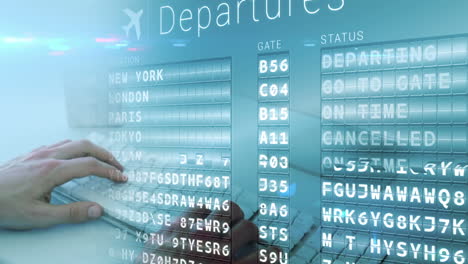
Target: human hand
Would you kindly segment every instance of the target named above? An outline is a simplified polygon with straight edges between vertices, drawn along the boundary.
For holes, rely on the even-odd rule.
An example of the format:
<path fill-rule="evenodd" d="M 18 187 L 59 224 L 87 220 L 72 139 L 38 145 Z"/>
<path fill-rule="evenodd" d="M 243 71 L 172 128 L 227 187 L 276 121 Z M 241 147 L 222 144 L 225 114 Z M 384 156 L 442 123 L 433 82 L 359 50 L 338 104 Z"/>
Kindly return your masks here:
<path fill-rule="evenodd" d="M 258 227 L 253 223 L 244 219 L 244 214 L 241 208 L 233 202 L 230 202 L 230 212 L 226 213 L 213 211 L 205 209 L 195 209 L 189 210 L 180 216 L 177 220 L 172 222 L 169 228 L 160 231 L 156 233 L 143 235 L 145 244 L 144 248 L 137 258 L 134 264 L 152 264 L 161 263 L 170 260 L 171 263 L 177 263 L 218 264 L 229 262 L 235 264 L 258 264 L 259 249 L 257 244 L 258 240 Z M 268 252 L 280 252 L 279 248 L 271 246 L 265 249 Z M 188 219 L 202 219 L 193 225 Z M 198 224 L 201 222 L 210 225 L 212 231 L 207 231 L 205 224 Z M 214 232 L 217 221 L 220 225 L 219 232 Z M 184 248 L 182 247 L 182 243 L 185 239 Z M 215 243 L 219 245 L 218 250 L 216 248 Z M 210 245 L 203 242 L 210 242 Z M 209 249 L 213 252 L 208 253 Z M 203 241 L 199 245 L 199 241 Z"/>
<path fill-rule="evenodd" d="M 0 228 L 21 229 L 41 228 L 64 223 L 78 223 L 99 218 L 103 212 L 102 207 L 95 202 L 78 202 L 65 205 L 50 205 L 50 196 L 53 189 L 73 179 L 93 175 L 121 182 L 127 181 L 127 177 L 122 174 L 123 167 L 109 152 L 86 140 L 76 141 L 66 140 L 53 145 L 44 146 L 34 150 L 30 153 L 19 157 L 8 162 L 0 167 Z"/>

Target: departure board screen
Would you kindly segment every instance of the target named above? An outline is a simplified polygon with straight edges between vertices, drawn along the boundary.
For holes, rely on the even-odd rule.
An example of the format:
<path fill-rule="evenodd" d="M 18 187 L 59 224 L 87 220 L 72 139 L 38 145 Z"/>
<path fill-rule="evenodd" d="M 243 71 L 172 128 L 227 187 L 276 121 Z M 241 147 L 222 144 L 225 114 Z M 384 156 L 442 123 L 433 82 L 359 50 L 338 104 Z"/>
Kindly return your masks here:
<path fill-rule="evenodd" d="M 332 263 L 334 253 L 351 260 L 356 256 L 363 255 L 367 258 L 380 260 L 384 257 L 389 260 L 415 262 L 445 262 L 464 263 L 466 250 L 466 180 L 465 176 L 467 144 L 466 124 L 467 120 L 467 36 L 454 36 L 437 38 L 374 44 L 322 50 L 322 226 L 322 239 L 323 251 L 331 255 L 324 255 L 323 261 Z M 344 252 L 336 252 L 336 244 L 347 244 Z"/>
<path fill-rule="evenodd" d="M 165 234 L 154 232 L 169 229 L 172 222 L 181 221 L 181 232 L 171 232 L 173 243 L 178 244 L 174 249 L 181 250 L 188 246 L 187 234 L 194 224 L 199 229 L 205 229 L 207 236 L 198 238 L 196 243 L 202 243 L 212 251 L 217 246 L 216 258 L 229 260 L 230 239 L 218 239 L 223 235 L 229 234 L 231 189 L 231 60 L 227 58 L 120 69 L 108 73 L 109 95 L 109 137 L 114 146 L 113 153 L 117 159 L 127 164 L 127 172 L 130 184 L 113 186 L 109 191 L 109 196 L 112 200 L 128 204 L 129 210 L 116 210 L 117 219 L 137 225 L 143 233 L 141 240 L 146 242 L 147 247 L 163 244 Z M 180 216 L 180 212 L 197 209 L 214 210 L 220 214 L 207 224 L 203 223 L 203 218 L 195 213 L 188 216 Z M 152 258 L 153 254 L 145 252 L 142 256 L 142 260 Z M 191 247 L 188 253 L 196 255 L 197 251 Z"/>
<path fill-rule="evenodd" d="M 112 263 L 182 264 L 233 263 L 264 263 L 279 264 L 436 263 L 467 264 L 468 244 L 467 231 L 468 107 L 468 32 L 466 16 L 468 2 L 464 0 L 440 1 L 339 0 L 123 1 L 109 3 L 106 26 L 105 51 L 79 56 L 80 64 L 76 67 L 96 77 L 96 86 L 83 92 L 77 82 L 66 90 L 70 126 L 112 151 L 125 166 L 129 181 L 119 185 L 102 179 L 92 179 L 101 184 L 85 186 L 119 206 L 106 208 L 114 230 L 109 235 L 113 242 L 104 253 Z M 78 98 L 94 96 L 97 103 L 92 106 Z M 83 68 L 84 62 L 99 63 L 99 67 Z M 80 116 L 93 116 L 93 123 L 86 124 Z"/>

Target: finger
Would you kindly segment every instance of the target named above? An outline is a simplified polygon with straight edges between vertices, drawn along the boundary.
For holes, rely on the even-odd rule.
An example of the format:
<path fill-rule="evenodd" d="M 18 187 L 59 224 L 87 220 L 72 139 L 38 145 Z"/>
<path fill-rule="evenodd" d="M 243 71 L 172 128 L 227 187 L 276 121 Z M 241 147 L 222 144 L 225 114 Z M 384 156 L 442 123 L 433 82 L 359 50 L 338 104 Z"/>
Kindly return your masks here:
<path fill-rule="evenodd" d="M 65 140 L 49 146 L 46 146 L 44 145 L 32 150 L 31 152 L 16 159 L 23 161 L 35 159 L 40 159 L 48 157 L 50 157 L 50 151 L 47 151 L 47 150 L 60 146 L 69 142 L 71 141 L 69 140 Z"/>
<path fill-rule="evenodd" d="M 15 163 L 19 161 L 25 161 L 32 158 L 36 155 L 36 153 L 46 148 L 46 146 L 44 145 L 41 146 L 36 148 L 32 150 L 28 153 L 20 156 L 10 161 L 10 163 L 14 164 Z"/>
<path fill-rule="evenodd" d="M 102 161 L 110 164 L 122 171 L 123 171 L 123 167 L 115 158 L 111 153 L 87 140 L 82 140 L 80 141 L 73 141 L 60 146 L 56 148 L 56 153 L 54 153 L 53 157 L 59 159 L 71 159 L 83 157 L 91 156 Z"/>
<path fill-rule="evenodd" d="M 232 249 L 233 255 L 237 255 L 240 249 L 241 249 L 246 245 L 252 242 L 257 242 L 258 238 L 258 227 L 253 223 L 249 221 L 245 220 L 242 220 L 232 228 Z"/>
<path fill-rule="evenodd" d="M 38 152 L 47 148 L 48 148 L 47 146 L 43 145 L 41 146 L 36 148 L 32 150 L 28 153 L 17 157 L 0 166 L 0 168 L 7 167 L 11 166 L 15 164 L 19 161 L 25 161 L 29 159 L 31 159 L 36 156 L 37 152 Z"/>
<path fill-rule="evenodd" d="M 186 221 L 191 218 L 195 218 L 196 223 L 198 219 L 206 219 L 212 226 L 205 230 L 205 222 L 201 225 L 193 225 L 195 226 L 188 225 L 185 229 L 180 226 L 180 223 L 175 224 L 177 228 L 164 232 L 165 237 L 167 237 L 167 243 L 160 247 L 158 247 L 158 250 L 164 250 L 171 251 L 175 256 L 183 253 L 182 248 L 173 249 L 171 243 L 173 237 L 180 236 L 184 236 L 184 233 L 190 237 L 203 240 L 212 239 L 223 241 L 219 239 L 225 239 L 231 235 L 231 227 L 235 226 L 236 223 L 240 223 L 244 217 L 244 214 L 241 208 L 233 202 L 230 202 L 231 213 L 231 217 L 228 216 L 219 211 L 211 211 L 207 209 L 195 209 L 188 211 L 178 219 L 179 223 L 184 216 Z M 220 224 L 219 231 L 214 229 L 214 221 L 219 221 Z M 228 231 L 224 233 L 225 229 L 221 223 L 228 223 L 229 227 Z"/>
<path fill-rule="evenodd" d="M 185 230 L 181 225 L 182 219 L 186 221 L 191 218 L 196 218 L 198 217 L 204 219 L 211 213 L 211 210 L 204 208 L 193 208 L 186 211 L 174 221 L 171 223 L 171 227 L 157 232 L 165 237 L 166 241 L 162 246 L 158 246 L 157 250 L 158 249 L 162 249 L 171 250 L 171 239 L 180 234 Z M 148 248 L 153 248 L 155 251 L 156 240 L 150 239 L 144 246 Z M 190 231 L 189 229 L 185 232 Z M 152 238 L 156 239 L 155 237 Z M 174 252 L 174 250 L 171 251 Z"/>
<path fill-rule="evenodd" d="M 229 262 L 218 260 L 212 257 L 202 257 L 201 254 L 173 254 L 172 252 L 164 251 L 148 251 L 147 249 L 142 251 L 145 253 L 140 254 L 135 260 L 132 264 L 145 264 L 180 263 L 186 263 L 209 264 L 225 264 L 232 263 L 234 262 Z M 164 262 L 164 260 L 168 260 L 171 259 L 176 259 L 180 261 L 171 261 L 173 262 L 168 261 Z M 147 254 L 145 258 L 143 258 L 143 254 Z"/>
<path fill-rule="evenodd" d="M 71 140 L 65 140 L 58 142 L 54 144 L 47 146 L 47 148 L 51 148 L 58 147 L 65 144 L 72 142 Z"/>
<path fill-rule="evenodd" d="M 63 161 L 56 169 L 51 175 L 54 185 L 57 186 L 61 185 L 73 179 L 78 178 L 82 178 L 88 176 L 94 175 L 100 177 L 119 182 L 125 182 L 129 179 L 120 170 L 113 166 L 96 159 L 92 157 L 86 157 L 82 158 L 78 158 L 70 160 Z"/>
<path fill-rule="evenodd" d="M 186 221 L 187 219 L 194 218 L 199 218 L 204 219 L 208 217 L 212 211 L 208 209 L 204 208 L 192 208 L 188 210 L 187 210 L 172 223 L 170 228 L 166 230 L 167 232 L 182 231 L 185 229 L 181 226 L 181 222 L 184 220 Z"/>
<path fill-rule="evenodd" d="M 5 168 L 15 165 L 18 161 L 23 159 L 26 156 L 22 155 L 24 156 L 20 156 L 10 160 L 5 163 L 1 165 L 0 164 L 0 168 Z"/>
<path fill-rule="evenodd" d="M 202 231 L 198 231 L 196 235 L 209 236 L 214 236 L 218 238 L 222 238 L 227 239 L 231 238 L 231 230 L 233 226 L 244 218 L 244 214 L 241 208 L 234 202 L 230 201 L 231 215 L 229 216 L 224 215 L 218 211 L 213 211 L 206 219 L 207 221 L 202 225 L 205 227 L 205 223 L 211 224 L 208 228 L 202 228 Z M 215 225 L 219 226 L 218 228 L 214 228 Z"/>
<path fill-rule="evenodd" d="M 186 211 L 180 216 L 172 223 L 170 228 L 163 230 L 157 233 L 164 235 L 165 241 L 162 246 L 155 246 L 157 243 L 151 239 L 145 244 L 145 250 L 139 255 L 139 259 L 141 259 L 143 252 L 153 251 L 154 252 L 164 250 L 170 251 L 172 255 L 178 255 L 183 252 L 179 249 L 172 249 L 171 242 L 172 238 L 182 234 L 181 232 L 188 233 L 190 234 L 190 237 L 196 237 L 200 238 L 201 233 L 202 234 L 206 232 L 202 231 L 198 231 L 192 227 L 192 229 L 189 224 L 185 229 L 180 225 L 183 219 L 187 220 L 193 218 L 205 219 L 209 217 L 213 219 L 217 219 L 223 217 L 220 214 L 205 208 L 194 208 Z M 231 213 L 232 217 L 231 222 L 237 222 L 243 218 L 244 214 L 240 207 L 236 203 L 230 202 Z M 228 217 L 224 216 L 224 221 L 229 221 Z M 206 234 L 211 234 L 213 233 L 207 232 Z"/>
<path fill-rule="evenodd" d="M 62 205 L 57 205 L 43 204 L 38 208 L 42 211 L 40 215 L 44 216 L 39 221 L 41 227 L 46 227 L 59 224 L 76 223 L 80 223 L 88 221 L 97 219 L 102 216 L 103 212 L 103 208 L 99 204 L 92 202 L 78 202 Z"/>
<path fill-rule="evenodd" d="M 158 243 L 156 247 L 144 247 L 142 254 L 150 252 L 160 253 L 164 252 L 169 255 L 179 258 L 185 255 L 189 255 L 204 258 L 210 258 L 215 257 L 222 261 L 229 261 L 231 258 L 230 252 L 224 252 L 224 250 L 228 251 L 230 246 L 230 240 L 225 240 L 206 237 L 194 236 L 189 234 L 179 233 L 174 233 L 167 236 L 162 236 L 158 238 Z M 209 253 L 209 246 L 206 242 L 216 246 L 217 250 L 223 250 L 223 254 Z M 195 246 L 189 246 L 189 245 L 194 245 L 195 242 Z"/>
<path fill-rule="evenodd" d="M 42 201 L 44 201 L 46 203 L 50 203 L 51 201 L 51 193 L 47 193 L 42 197 Z"/>
<path fill-rule="evenodd" d="M 239 260 L 235 260 L 234 259 L 233 264 L 257 264 L 258 257 L 258 253 L 256 252 L 254 252 L 249 255 Z"/>
<path fill-rule="evenodd" d="M 241 220 L 244 219 L 245 216 L 243 211 L 239 205 L 231 201 L 230 203 L 231 213 L 232 224 L 234 225 L 235 224 Z"/>
<path fill-rule="evenodd" d="M 44 145 L 41 146 L 36 148 L 30 151 L 32 152 L 36 152 L 46 148 L 46 146 Z"/>

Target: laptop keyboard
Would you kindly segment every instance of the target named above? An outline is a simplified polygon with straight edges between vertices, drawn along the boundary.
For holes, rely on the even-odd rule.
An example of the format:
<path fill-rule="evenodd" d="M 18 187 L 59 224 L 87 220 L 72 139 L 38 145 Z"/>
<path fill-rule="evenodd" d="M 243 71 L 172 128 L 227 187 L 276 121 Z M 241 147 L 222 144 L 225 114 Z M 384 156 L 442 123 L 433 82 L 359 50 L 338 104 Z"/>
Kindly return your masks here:
<path fill-rule="evenodd" d="M 152 220 L 158 213 L 179 211 L 183 212 L 186 208 L 174 206 L 151 206 L 142 202 L 136 202 L 133 194 L 142 191 L 147 191 L 155 193 L 186 193 L 192 190 L 186 186 L 181 186 L 176 190 L 156 184 L 138 183 L 131 176 L 128 183 L 124 184 L 115 183 L 109 180 L 95 176 L 76 179 L 56 188 L 54 198 L 63 203 L 83 200 L 99 202 L 105 210 L 104 220 L 117 227 L 128 229 L 130 234 L 137 232 L 154 233 L 162 230 Z M 320 256 L 321 251 L 317 246 L 317 242 L 322 240 L 319 226 L 320 220 L 302 211 L 291 207 L 290 214 L 290 235 L 289 239 L 290 249 L 287 263 L 300 264 L 307 263 L 322 264 Z M 245 218 L 255 223 L 258 221 L 258 211 L 257 196 L 240 188 L 229 188 L 223 193 L 217 189 L 213 196 L 226 197 L 239 205 L 245 214 Z M 375 254 L 368 258 L 368 245 L 363 250 L 363 254 L 351 260 L 347 257 L 342 257 L 338 254 L 332 254 L 336 258 L 334 264 L 388 263 L 383 255 L 381 260 L 375 259 Z M 95 143 L 108 148 L 112 147 L 103 134 L 93 133 L 88 138 Z M 344 243 L 339 247 L 335 247 L 334 252 L 344 252 L 348 244 Z M 265 241 L 270 245 L 281 245 L 279 241 Z M 334 237 L 344 236 L 345 235 L 335 231 Z M 120 195 L 119 199 L 113 199 L 115 195 Z"/>
<path fill-rule="evenodd" d="M 111 151 L 114 155 L 126 168 L 130 180 L 125 184 L 118 184 L 96 176 L 74 180 L 57 188 L 55 197 L 60 199 L 64 202 L 86 200 L 99 202 L 105 209 L 104 219 L 134 235 L 138 232 L 155 233 L 163 227 L 157 225 L 154 220 L 161 212 L 170 212 L 171 217 L 190 208 L 181 202 L 174 202 L 173 195 L 179 199 L 184 197 L 208 199 L 213 207 L 217 201 L 233 201 L 242 208 L 245 218 L 263 227 L 277 227 L 284 224 L 289 232 L 287 239 L 279 235 L 267 234 L 268 240 L 259 241 L 261 247 L 271 245 L 279 246 L 288 253 L 288 261 L 280 261 L 276 263 L 321 263 L 319 243 L 321 239 L 319 228 L 320 220 L 304 211 L 288 207 L 290 213 L 282 219 L 260 217 L 258 201 L 266 197 L 250 191 L 244 191 L 241 186 L 231 186 L 232 123 L 231 62 L 229 58 L 165 65 L 166 78 L 160 82 L 143 84 L 130 79 L 127 83 L 113 82 L 116 73 L 120 76 L 121 71 L 110 73 L 109 94 L 109 118 L 107 126 L 110 130 L 103 133 L 94 132 L 87 138 L 95 143 Z M 166 186 L 139 178 L 130 172 L 141 172 L 145 170 L 160 173 L 200 173 L 204 176 L 229 175 L 229 186 L 219 188 L 199 187 L 194 188 L 183 184 Z M 278 166 L 278 157 L 272 156 L 268 166 L 256 173 L 273 175 L 278 172 L 289 177 L 289 161 Z M 140 102 L 121 100 L 123 96 L 135 92 L 147 93 L 147 100 Z M 279 128 L 285 126 L 285 120 L 279 120 L 283 122 L 263 122 L 261 127 L 266 131 L 274 127 Z M 140 72 L 145 68 L 123 69 L 125 74 Z M 266 153 L 276 151 L 277 146 L 256 149 Z M 156 195 L 168 195 L 170 199 L 150 200 Z M 347 245 L 343 242 L 342 249 L 333 248 L 341 253 Z M 335 263 L 347 263 L 338 257 Z M 281 154 L 286 156 L 284 148 L 280 148 Z M 283 171 L 277 169 L 287 169 L 288 175 Z"/>

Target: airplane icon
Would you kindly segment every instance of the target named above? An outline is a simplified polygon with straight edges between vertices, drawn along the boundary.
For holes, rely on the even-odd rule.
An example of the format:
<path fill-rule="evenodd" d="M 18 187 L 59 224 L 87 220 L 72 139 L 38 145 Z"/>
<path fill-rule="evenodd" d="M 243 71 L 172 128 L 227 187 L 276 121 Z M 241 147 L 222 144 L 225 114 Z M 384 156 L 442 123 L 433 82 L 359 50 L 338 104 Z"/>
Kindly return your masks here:
<path fill-rule="evenodd" d="M 140 40 L 141 32 L 140 23 L 140 19 L 143 13 L 143 10 L 137 11 L 139 12 L 134 12 L 131 10 L 127 8 L 127 9 L 122 10 L 130 19 L 130 23 L 127 25 L 122 27 L 125 32 L 127 37 L 129 36 L 129 31 L 134 27 L 136 32 L 137 40 Z"/>

